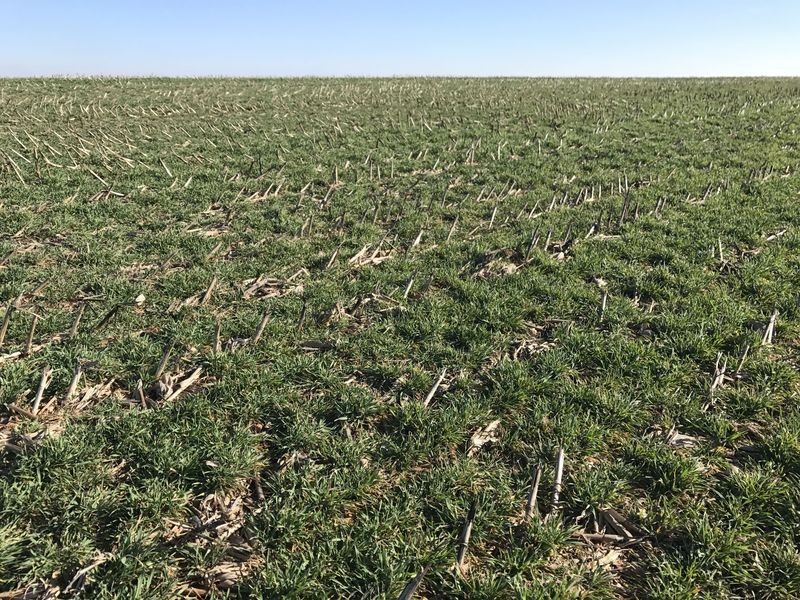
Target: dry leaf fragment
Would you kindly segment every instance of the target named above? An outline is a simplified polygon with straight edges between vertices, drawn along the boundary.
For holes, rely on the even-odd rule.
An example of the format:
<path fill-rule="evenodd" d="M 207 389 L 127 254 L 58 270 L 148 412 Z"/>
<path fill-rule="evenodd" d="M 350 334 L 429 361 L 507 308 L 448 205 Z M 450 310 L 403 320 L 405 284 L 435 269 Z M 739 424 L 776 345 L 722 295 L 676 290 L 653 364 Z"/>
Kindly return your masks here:
<path fill-rule="evenodd" d="M 493 421 L 484 427 L 477 430 L 472 436 L 470 440 L 470 445 L 467 454 L 469 457 L 473 457 L 480 449 L 484 445 L 498 441 L 500 438 L 499 425 L 500 427 L 500 419 Z"/>
<path fill-rule="evenodd" d="M 687 448 L 695 446 L 698 442 L 698 438 L 692 436 L 679 433 L 676 431 L 669 437 L 668 444 L 671 446 L 679 448 Z"/>

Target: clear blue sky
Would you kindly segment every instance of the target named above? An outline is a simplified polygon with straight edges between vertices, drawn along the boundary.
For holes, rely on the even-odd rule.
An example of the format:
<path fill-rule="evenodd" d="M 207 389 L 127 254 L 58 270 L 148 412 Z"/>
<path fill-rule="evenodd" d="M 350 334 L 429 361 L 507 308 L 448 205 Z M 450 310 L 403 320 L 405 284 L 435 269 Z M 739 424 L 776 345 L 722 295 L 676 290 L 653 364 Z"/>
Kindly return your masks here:
<path fill-rule="evenodd" d="M 141 0 L 0 0 L 0 76 L 103 74 L 136 75 L 496 75 L 611 76 L 800 75 L 800 0 L 427 0 L 360 1 L 356 0 L 213 1 Z"/>

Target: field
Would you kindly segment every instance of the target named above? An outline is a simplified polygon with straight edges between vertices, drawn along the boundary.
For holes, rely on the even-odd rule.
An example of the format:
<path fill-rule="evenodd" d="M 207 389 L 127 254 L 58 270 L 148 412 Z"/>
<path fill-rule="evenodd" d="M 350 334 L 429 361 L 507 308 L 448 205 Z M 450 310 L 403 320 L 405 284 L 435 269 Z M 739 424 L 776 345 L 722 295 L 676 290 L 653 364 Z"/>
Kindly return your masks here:
<path fill-rule="evenodd" d="M 0 90 L 0 598 L 526 598 L 797 598 L 800 585 L 800 80 L 300 79 L 288 80 L 6 79 Z"/>

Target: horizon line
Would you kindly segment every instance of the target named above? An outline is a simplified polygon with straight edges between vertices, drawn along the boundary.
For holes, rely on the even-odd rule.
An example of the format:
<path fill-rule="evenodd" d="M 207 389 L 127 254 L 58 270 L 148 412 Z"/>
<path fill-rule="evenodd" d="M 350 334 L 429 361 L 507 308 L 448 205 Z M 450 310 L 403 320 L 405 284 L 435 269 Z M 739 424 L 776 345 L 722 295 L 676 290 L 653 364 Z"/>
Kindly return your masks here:
<path fill-rule="evenodd" d="M 90 79 L 259 79 L 264 80 L 287 79 L 796 79 L 800 78 L 800 73 L 789 75 L 742 74 L 668 75 L 584 75 L 580 74 L 564 75 L 554 75 L 540 74 L 536 75 L 482 74 L 397 74 L 387 75 L 365 74 L 341 74 L 331 75 L 309 74 L 294 75 L 278 74 L 199 74 L 195 75 L 183 74 L 120 74 L 94 73 L 62 74 L 55 73 L 51 74 L 13 75 L 0 74 L 0 80 L 25 79 L 62 79 L 67 80 Z"/>

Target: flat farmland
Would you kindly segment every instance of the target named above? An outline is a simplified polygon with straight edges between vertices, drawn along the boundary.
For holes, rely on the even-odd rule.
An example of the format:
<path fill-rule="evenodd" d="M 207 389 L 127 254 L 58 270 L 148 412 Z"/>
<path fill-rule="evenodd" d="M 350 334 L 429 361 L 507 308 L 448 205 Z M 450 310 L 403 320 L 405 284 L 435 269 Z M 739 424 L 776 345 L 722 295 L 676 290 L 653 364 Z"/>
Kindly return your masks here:
<path fill-rule="evenodd" d="M 0 598 L 712 598 L 797 598 L 800 584 L 800 79 L 115 79 L 0 79 Z"/>

